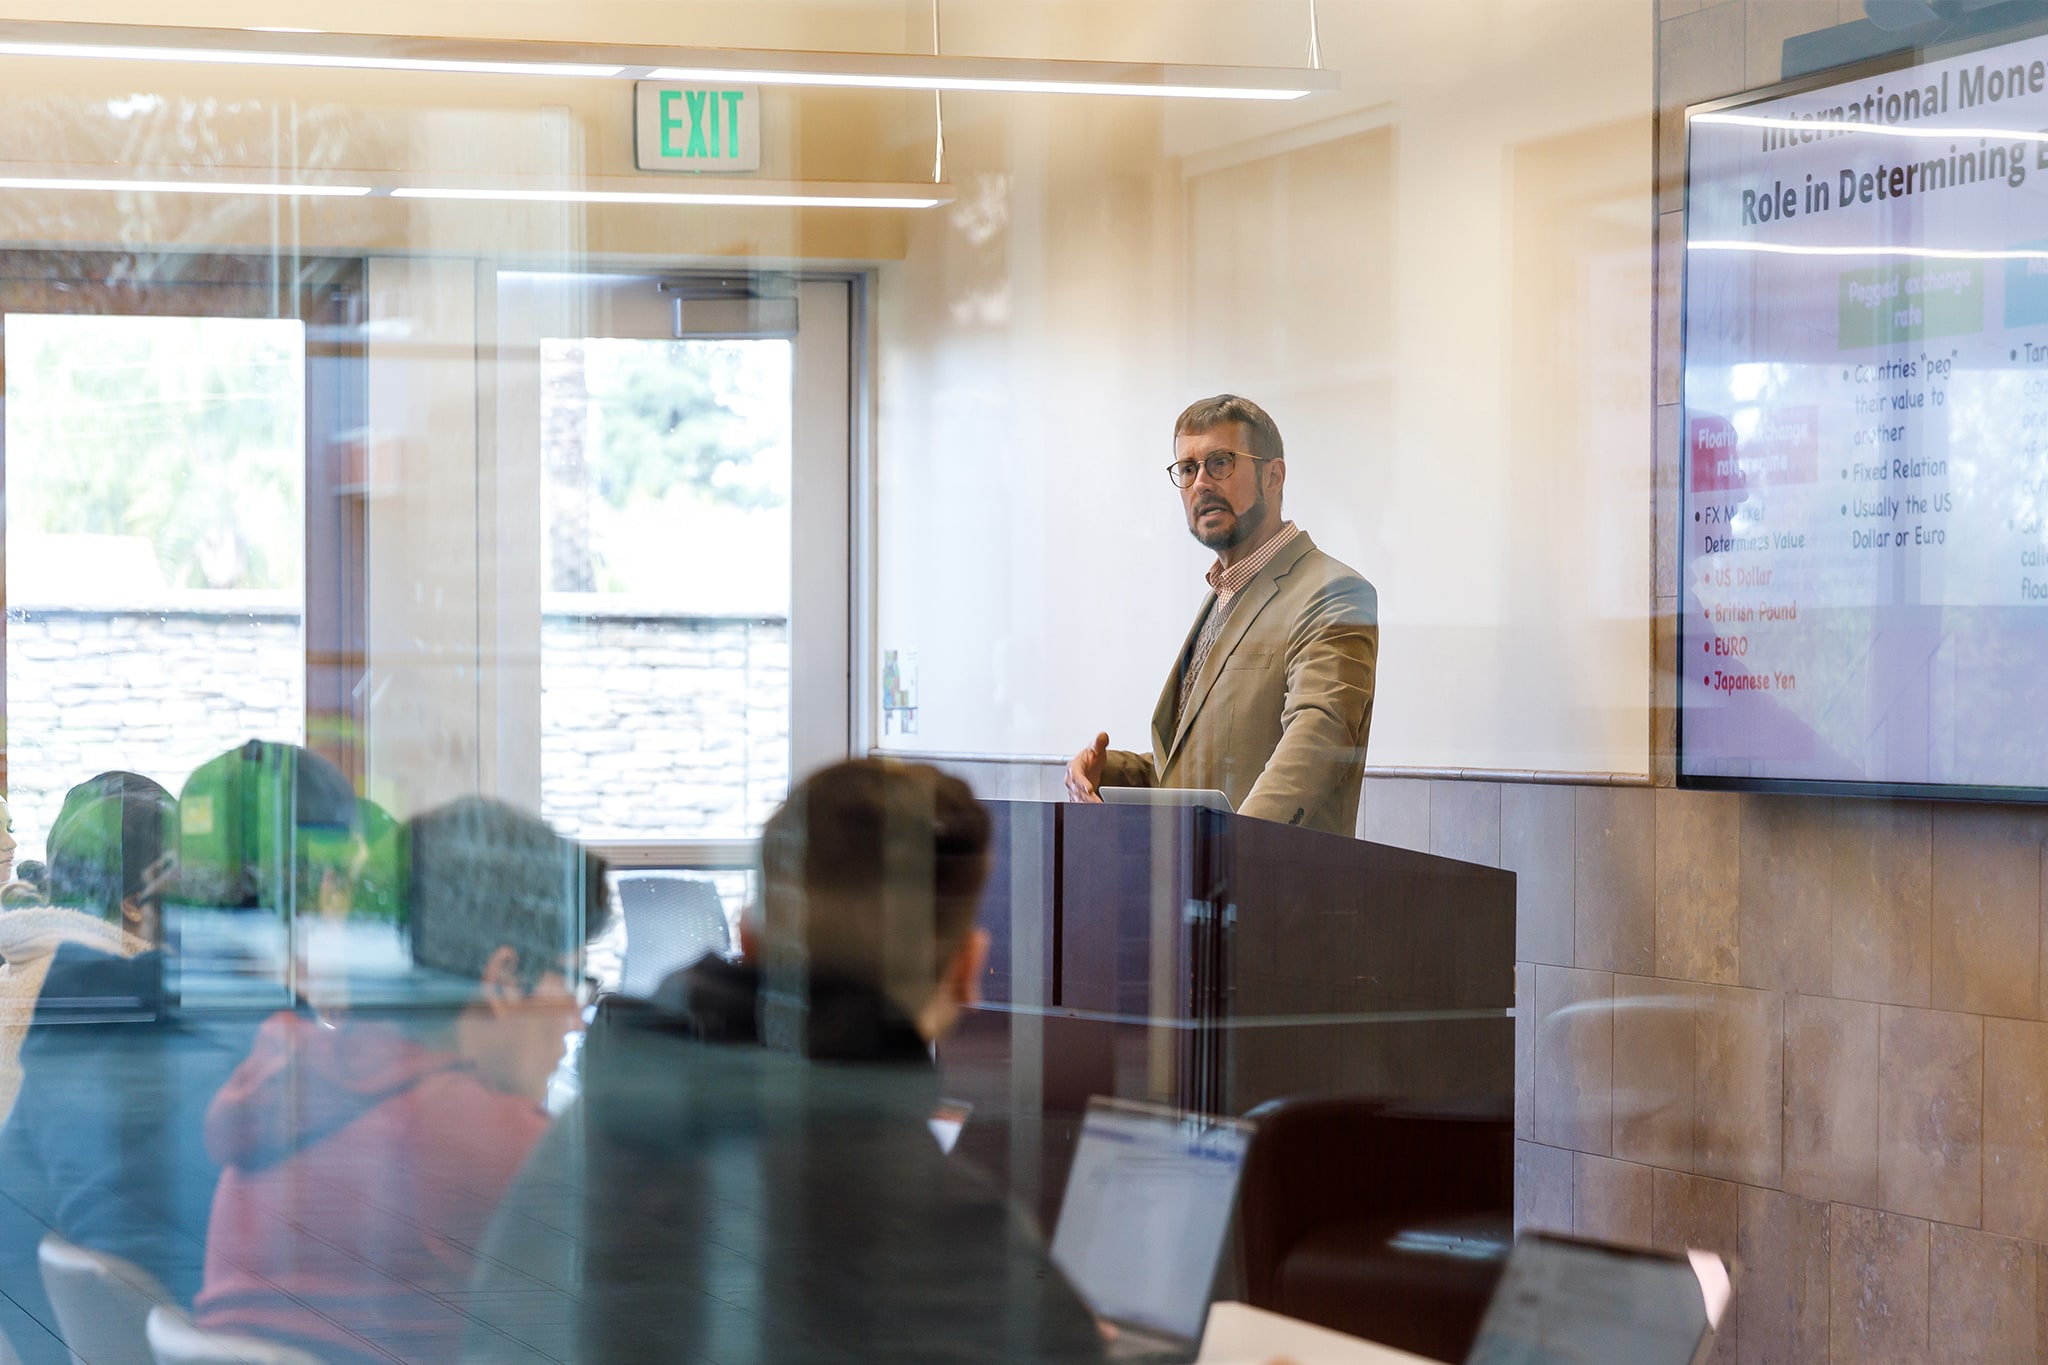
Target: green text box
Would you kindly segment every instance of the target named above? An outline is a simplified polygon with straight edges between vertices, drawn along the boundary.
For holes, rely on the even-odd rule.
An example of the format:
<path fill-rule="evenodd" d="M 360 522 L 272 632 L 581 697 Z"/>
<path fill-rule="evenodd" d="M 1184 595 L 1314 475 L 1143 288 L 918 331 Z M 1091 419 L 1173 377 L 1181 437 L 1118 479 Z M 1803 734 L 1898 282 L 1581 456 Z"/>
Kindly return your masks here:
<path fill-rule="evenodd" d="M 1978 332 L 1983 328 L 1983 266 L 1977 261 L 1903 262 L 1839 275 L 1838 347 L 1848 350 Z"/>

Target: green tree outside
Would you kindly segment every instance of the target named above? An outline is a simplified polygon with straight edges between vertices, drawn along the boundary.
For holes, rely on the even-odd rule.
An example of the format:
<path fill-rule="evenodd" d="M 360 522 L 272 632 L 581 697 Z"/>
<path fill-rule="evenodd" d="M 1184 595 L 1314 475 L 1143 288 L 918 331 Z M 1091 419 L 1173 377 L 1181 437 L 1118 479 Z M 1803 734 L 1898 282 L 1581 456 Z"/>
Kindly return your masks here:
<path fill-rule="evenodd" d="M 152 544 L 169 588 L 297 590 L 302 576 L 304 432 L 304 329 L 293 320 L 9 314 L 5 319 L 7 513 L 10 531 L 140 537 Z"/>

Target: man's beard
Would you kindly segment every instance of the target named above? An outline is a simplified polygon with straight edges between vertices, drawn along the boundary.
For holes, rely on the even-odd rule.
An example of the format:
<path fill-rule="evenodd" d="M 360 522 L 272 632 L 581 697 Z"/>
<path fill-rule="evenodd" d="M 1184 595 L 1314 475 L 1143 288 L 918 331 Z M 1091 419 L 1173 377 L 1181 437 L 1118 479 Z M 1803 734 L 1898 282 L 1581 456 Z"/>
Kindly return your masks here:
<path fill-rule="evenodd" d="M 1191 534 L 1207 548 L 1220 554 L 1243 543 L 1259 532 L 1264 526 L 1267 519 L 1267 497 L 1261 485 L 1256 501 L 1241 514 L 1235 514 L 1226 527 L 1215 532 L 1206 534 L 1199 528 L 1203 510 L 1218 504 L 1210 503 L 1197 507 L 1190 525 Z M 1224 510 L 1230 511 L 1229 504 L 1223 503 Z"/>

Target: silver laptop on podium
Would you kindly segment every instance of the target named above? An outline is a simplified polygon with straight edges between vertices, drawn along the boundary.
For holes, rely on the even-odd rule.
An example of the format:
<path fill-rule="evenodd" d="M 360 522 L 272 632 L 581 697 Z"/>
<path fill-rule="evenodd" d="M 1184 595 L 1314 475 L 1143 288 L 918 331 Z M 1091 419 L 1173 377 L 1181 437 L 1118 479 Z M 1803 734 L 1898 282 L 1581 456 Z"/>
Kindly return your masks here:
<path fill-rule="evenodd" d="M 1204 808 L 1227 814 L 1233 813 L 1233 805 L 1222 790 L 1142 787 L 1102 787 L 1097 790 L 1104 804 Z"/>

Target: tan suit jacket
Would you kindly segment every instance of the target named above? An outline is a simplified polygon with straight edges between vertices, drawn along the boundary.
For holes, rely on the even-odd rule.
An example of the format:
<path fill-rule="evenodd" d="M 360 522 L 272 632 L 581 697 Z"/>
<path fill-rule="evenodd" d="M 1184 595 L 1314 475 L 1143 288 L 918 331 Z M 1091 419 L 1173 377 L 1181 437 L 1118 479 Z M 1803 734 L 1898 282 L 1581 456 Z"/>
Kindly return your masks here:
<path fill-rule="evenodd" d="M 1366 579 L 1317 548 L 1302 532 L 1252 579 L 1238 596 L 1175 727 L 1180 674 L 1215 595 L 1211 592 L 1167 678 L 1153 718 L 1151 752 L 1109 751 L 1102 785 L 1221 789 L 1241 814 L 1348 835 L 1355 833 L 1374 692 L 1378 630 L 1376 590 Z"/>

